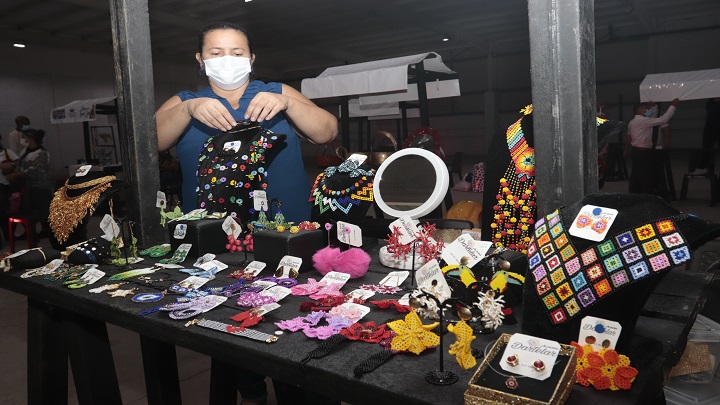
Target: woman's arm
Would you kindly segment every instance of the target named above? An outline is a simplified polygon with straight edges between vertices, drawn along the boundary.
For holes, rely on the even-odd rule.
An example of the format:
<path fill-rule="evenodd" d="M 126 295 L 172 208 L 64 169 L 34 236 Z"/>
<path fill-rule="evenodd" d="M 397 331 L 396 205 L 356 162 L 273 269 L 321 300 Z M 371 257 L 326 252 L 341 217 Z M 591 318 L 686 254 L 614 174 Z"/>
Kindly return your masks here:
<path fill-rule="evenodd" d="M 222 104 L 219 100 L 208 98 L 199 98 L 183 101 L 177 96 L 173 96 L 160 107 L 156 113 L 156 120 L 158 143 L 158 147 L 159 151 L 165 151 L 174 145 L 178 140 L 190 122 L 194 117 L 207 126 L 218 129 L 223 131 L 231 129 L 236 125 L 236 123 L 229 111 Z"/>
<path fill-rule="evenodd" d="M 257 94 L 250 103 L 246 111 L 245 118 L 259 122 L 272 119 L 281 111 L 285 111 L 286 117 L 301 135 L 306 137 L 315 143 L 322 144 L 332 141 L 338 134 L 338 121 L 332 114 L 317 106 L 298 91 L 288 85 L 282 84 L 282 94 L 263 92 Z"/>

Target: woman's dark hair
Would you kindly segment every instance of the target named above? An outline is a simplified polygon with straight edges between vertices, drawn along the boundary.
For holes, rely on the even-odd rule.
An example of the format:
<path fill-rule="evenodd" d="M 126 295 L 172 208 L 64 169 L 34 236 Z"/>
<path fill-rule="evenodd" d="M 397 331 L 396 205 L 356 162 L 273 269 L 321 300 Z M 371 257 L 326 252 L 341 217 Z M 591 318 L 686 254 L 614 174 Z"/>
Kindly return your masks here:
<path fill-rule="evenodd" d="M 29 137 L 33 138 L 38 145 L 42 145 L 43 139 L 45 135 L 45 131 L 41 129 L 28 129 L 24 131 L 23 130 L 23 134 Z"/>
<path fill-rule="evenodd" d="M 252 53 L 252 42 L 248 33 L 246 29 L 235 24 L 228 22 L 223 21 L 219 22 L 214 22 L 209 24 L 202 28 L 200 32 L 198 37 L 199 53 L 203 54 L 202 51 L 206 34 L 212 31 L 217 30 L 221 30 L 230 29 L 238 31 L 245 35 L 247 40 L 249 49 L 248 50 L 251 55 Z"/>

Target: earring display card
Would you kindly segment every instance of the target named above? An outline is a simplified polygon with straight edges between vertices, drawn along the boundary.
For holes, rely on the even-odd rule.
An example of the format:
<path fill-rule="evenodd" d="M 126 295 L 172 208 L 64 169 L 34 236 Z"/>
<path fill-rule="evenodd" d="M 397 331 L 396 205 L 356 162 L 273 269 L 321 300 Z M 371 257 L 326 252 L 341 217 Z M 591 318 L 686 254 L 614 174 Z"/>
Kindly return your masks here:
<path fill-rule="evenodd" d="M 291 293 L 290 289 L 285 287 L 276 285 L 276 286 L 271 287 L 260 292 L 259 294 L 265 296 L 269 296 L 274 298 L 276 302 L 278 302 L 287 296 Z"/>
<path fill-rule="evenodd" d="M 501 357 L 506 360 L 501 361 L 500 365 L 503 370 L 537 380 L 545 380 L 552 375 L 553 368 L 560 351 L 560 344 L 556 342 L 527 335 L 516 333 L 511 337 Z"/>
<path fill-rule="evenodd" d="M 598 242 L 604 240 L 608 231 L 618 214 L 618 210 L 591 205 L 584 205 L 581 209 L 570 227 L 569 232 L 573 236 Z"/>
<path fill-rule="evenodd" d="M 587 316 L 582 319 L 580 332 L 578 340 L 580 345 L 590 344 L 594 347 L 595 351 L 599 351 L 604 348 L 612 349 L 614 350 L 620 335 L 622 327 L 619 323 L 596 317 Z"/>
<path fill-rule="evenodd" d="M 341 287 L 345 285 L 350 278 L 350 274 L 338 272 L 331 271 L 324 276 L 319 282 L 324 282 L 328 284 L 339 284 Z"/>
<path fill-rule="evenodd" d="M 432 294 L 437 298 L 441 300 L 448 299 L 451 295 L 451 290 L 447 282 L 437 261 L 438 260 L 433 259 L 418 269 L 415 275 L 417 287 L 424 291 Z"/>
<path fill-rule="evenodd" d="M 409 271 L 392 271 L 378 283 L 382 286 L 393 287 L 398 287 L 406 280 L 409 275 Z"/>
<path fill-rule="evenodd" d="M 258 261 L 252 261 L 252 262 L 248 264 L 244 270 L 248 275 L 256 276 L 266 267 L 266 263 L 265 263 Z"/>
<path fill-rule="evenodd" d="M 486 349 L 486 355 L 471 379 L 464 395 L 466 405 L 515 404 L 540 405 L 560 405 L 565 403 L 575 384 L 576 367 L 575 350 L 573 346 L 561 344 L 558 358 L 552 373 L 546 380 L 542 381 L 532 379 L 502 370 L 501 363 L 507 361 L 502 355 L 512 336 L 508 334 L 502 334 L 490 349 Z M 515 386 L 508 386 L 507 382 L 514 375 Z"/>
<path fill-rule="evenodd" d="M 442 252 L 442 259 L 450 265 L 460 265 L 463 258 L 468 258 L 467 266 L 472 267 L 485 257 L 488 251 L 493 247 L 492 242 L 475 240 L 470 234 L 463 234 L 451 243 L 445 246 Z"/>
<path fill-rule="evenodd" d="M 408 216 L 403 216 L 394 221 L 389 225 L 389 229 L 393 232 L 396 226 L 400 232 L 399 241 L 401 244 L 406 245 L 414 241 L 415 241 L 417 232 L 418 232 L 417 221 Z"/>
<path fill-rule="evenodd" d="M 285 278 L 290 277 L 293 269 L 297 272 L 297 271 L 302 265 L 303 260 L 298 257 L 287 255 L 281 259 L 279 264 L 276 270 L 275 276 L 279 278 Z M 296 274 L 292 279 L 297 277 Z M 282 271 L 280 270 L 282 266 Z"/>
<path fill-rule="evenodd" d="M 337 232 L 337 237 L 339 242 L 353 246 L 358 247 L 362 246 L 363 242 L 362 237 L 362 233 L 360 227 L 356 225 L 341 221 L 338 221 L 336 226 Z"/>

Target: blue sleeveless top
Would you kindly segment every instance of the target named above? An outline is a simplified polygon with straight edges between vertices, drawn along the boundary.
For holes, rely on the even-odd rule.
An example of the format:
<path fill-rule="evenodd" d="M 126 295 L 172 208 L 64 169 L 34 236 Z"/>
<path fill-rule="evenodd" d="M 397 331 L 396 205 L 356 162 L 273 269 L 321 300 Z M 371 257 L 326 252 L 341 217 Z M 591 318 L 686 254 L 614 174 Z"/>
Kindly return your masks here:
<path fill-rule="evenodd" d="M 286 134 L 287 138 L 272 155 L 266 164 L 267 194 L 268 201 L 275 199 L 282 201 L 281 210 L 287 221 L 298 223 L 310 219 L 311 206 L 309 202 L 310 186 L 302 158 L 300 140 L 286 119 L 284 114 L 278 114 L 271 120 L 262 121 L 261 126 L 266 129 L 278 134 Z M 199 155 L 205 141 L 210 137 L 219 134 L 219 130 L 209 127 L 193 118 L 175 146 L 183 175 L 182 194 L 182 206 L 184 213 L 197 208 L 197 191 L 198 183 L 197 172 Z M 261 81 L 251 81 L 239 102 L 239 109 L 233 109 L 228 101 L 214 93 L 211 88 L 207 87 L 196 92 L 184 91 L 176 94 L 183 101 L 203 97 L 219 99 L 237 121 L 242 121 L 251 100 L 260 92 L 282 93 L 282 83 L 265 83 Z M 272 204 L 274 214 L 277 208 Z"/>

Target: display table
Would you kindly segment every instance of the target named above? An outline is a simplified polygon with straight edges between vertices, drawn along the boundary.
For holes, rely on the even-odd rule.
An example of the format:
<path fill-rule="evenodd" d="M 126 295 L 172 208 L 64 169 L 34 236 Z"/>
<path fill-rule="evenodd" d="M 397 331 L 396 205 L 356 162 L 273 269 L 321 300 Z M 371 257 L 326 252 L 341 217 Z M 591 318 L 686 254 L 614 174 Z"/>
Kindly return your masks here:
<path fill-rule="evenodd" d="M 105 322 L 140 333 L 149 403 L 181 403 L 173 344 L 213 357 L 211 403 L 236 403 L 236 391 L 230 365 L 245 366 L 265 375 L 357 405 L 362 404 L 462 404 L 464 392 L 474 370 L 461 370 L 453 356 L 445 354 L 445 368 L 458 374 L 459 382 L 450 386 L 434 386 L 425 382 L 424 374 L 438 368 L 438 354 L 435 350 L 421 355 L 403 354 L 394 356 L 378 369 L 360 378 L 355 377 L 352 370 L 358 363 L 382 349 L 379 345 L 360 342 L 347 342 L 327 356 L 301 365 L 300 360 L 321 341 L 307 338 L 300 332 L 282 334 L 278 342 L 267 344 L 196 326 L 184 327 L 186 321 L 173 320 L 164 312 L 156 312 L 143 317 L 140 312 L 174 301 L 175 296 L 170 295 L 155 303 L 133 303 L 130 298 L 112 298 L 107 293 L 91 294 L 87 289 L 69 290 L 60 283 L 38 278 L 20 279 L 21 270 L 0 274 L 0 287 L 28 296 L 28 404 L 67 403 L 67 356 L 71 362 L 80 404 L 120 404 L 120 397 Z M 688 332 L 707 295 L 712 275 L 686 272 L 674 268 L 665 278 L 648 303 L 646 313 L 639 321 L 629 357 L 640 372 L 631 390 L 620 392 L 602 392 L 576 385 L 568 400 L 569 404 L 608 404 L 651 403 L 662 399 L 663 374 L 678 360 L 684 349 Z M 278 330 L 274 322 L 299 316 L 298 303 L 310 300 L 306 297 L 289 296 L 282 301 L 282 307 L 270 313 L 255 329 L 271 334 Z M 377 263 L 377 246 L 371 253 L 373 262 L 367 275 L 359 280 L 352 280 L 342 289 L 345 293 L 363 284 L 377 283 L 390 270 Z M 228 318 L 242 310 L 231 297 L 226 303 L 201 317 L 233 324 Z M 225 277 L 244 256 L 225 254 L 218 258 L 232 266 L 206 285 L 211 286 L 230 284 L 236 280 Z M 477 336 L 472 347 L 482 350 L 501 333 L 517 333 L 521 328 L 517 325 L 502 325 L 495 334 Z M 373 310 L 362 321 L 386 322 L 404 316 L 393 310 L 381 310 L 369 304 Z M 320 279 L 319 273 L 311 272 L 299 275 L 302 283 L 309 277 Z M 449 333 L 444 340 L 445 352 L 455 338 Z M 175 280 L 182 280 L 187 274 L 169 270 Z M 371 299 L 396 299 L 401 297 L 377 294 Z M 112 266 L 102 266 L 109 275 L 119 272 Z M 95 286 L 107 284 L 103 278 Z"/>

